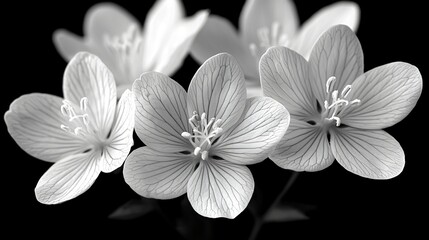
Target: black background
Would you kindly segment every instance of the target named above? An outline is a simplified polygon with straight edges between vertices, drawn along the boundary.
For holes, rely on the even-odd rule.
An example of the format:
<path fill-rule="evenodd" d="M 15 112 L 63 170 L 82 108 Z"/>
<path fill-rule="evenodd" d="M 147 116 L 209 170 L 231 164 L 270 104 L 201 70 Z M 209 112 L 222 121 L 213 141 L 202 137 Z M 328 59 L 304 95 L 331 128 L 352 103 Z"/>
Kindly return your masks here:
<path fill-rule="evenodd" d="M 428 174 L 427 143 L 426 90 L 422 95 L 417 105 L 408 117 L 401 122 L 386 130 L 400 142 L 406 154 L 406 165 L 402 174 L 392 180 L 380 181 L 361 178 L 344 170 L 337 162 L 322 172 L 301 174 L 287 196 L 287 200 L 314 205 L 318 207 L 310 213 L 311 220 L 282 224 L 272 224 L 264 226 L 258 239 L 288 239 L 298 237 L 334 237 L 349 238 L 353 236 L 366 237 L 376 236 L 381 237 L 393 236 L 402 233 L 425 236 L 428 219 L 427 178 Z M 6 125 L 1 124 L 2 154 L 1 164 L 2 180 L 1 184 L 2 214 L 2 229 L 16 236 L 29 234 L 33 237 L 62 238 L 69 236 L 100 236 L 137 237 L 143 239 L 181 239 L 179 235 L 166 224 L 162 218 L 154 213 L 133 221 L 108 220 L 107 216 L 121 204 L 137 196 L 125 183 L 121 174 L 101 174 L 94 184 L 88 191 L 77 198 L 62 204 L 51 206 L 38 203 L 34 195 L 34 189 L 38 180 L 51 164 L 33 158 L 19 148 L 7 132 Z M 2 99 L 0 112 L 6 112 L 11 102 L 22 94 L 40 92 L 62 96 L 62 78 L 66 63 L 57 52 L 52 42 L 52 32 L 60 27 L 82 35 L 83 18 L 88 8 L 98 1 L 41 3 L 14 1 L 2 6 Z M 355 1 L 361 6 L 361 23 L 357 34 L 362 44 L 366 71 L 376 66 L 395 61 L 409 62 L 420 69 L 424 79 L 427 75 L 427 26 L 423 21 L 427 19 L 423 2 L 411 0 L 398 2 L 386 1 Z M 213 234 L 220 239 L 246 239 L 252 226 L 249 213 L 245 211 L 234 220 L 196 218 L 204 223 L 208 223 L 214 227 Z M 268 160 L 250 167 L 258 187 L 273 194 L 279 191 L 290 175 L 290 171 L 280 169 Z M 236 25 L 244 1 L 183 1 L 189 15 L 201 9 L 211 9 L 211 13 L 226 17 Z M 335 1 L 316 1 L 303 0 L 296 3 L 301 22 L 307 19 L 320 8 Z M 118 3 L 127 9 L 142 22 L 153 1 L 123 1 Z M 186 87 L 198 66 L 189 56 L 183 66 L 173 77 Z M 174 200 L 162 201 L 161 205 L 168 210 L 176 208 L 182 198 Z"/>

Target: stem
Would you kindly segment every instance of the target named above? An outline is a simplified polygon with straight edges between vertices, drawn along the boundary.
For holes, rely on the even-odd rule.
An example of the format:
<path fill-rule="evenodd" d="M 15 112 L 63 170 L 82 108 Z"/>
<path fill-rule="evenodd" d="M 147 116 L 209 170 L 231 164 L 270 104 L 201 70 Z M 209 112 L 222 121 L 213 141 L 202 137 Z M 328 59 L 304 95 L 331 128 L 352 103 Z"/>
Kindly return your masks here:
<path fill-rule="evenodd" d="M 299 174 L 299 172 L 293 172 L 291 176 L 288 181 L 272 203 L 269 206 L 262 215 L 262 217 L 255 216 L 255 221 L 254 226 L 250 235 L 249 240 L 255 240 L 261 228 L 264 223 L 264 220 L 266 216 L 271 210 L 272 208 L 276 206 L 288 191 L 289 191 L 293 184 L 296 180 Z"/>

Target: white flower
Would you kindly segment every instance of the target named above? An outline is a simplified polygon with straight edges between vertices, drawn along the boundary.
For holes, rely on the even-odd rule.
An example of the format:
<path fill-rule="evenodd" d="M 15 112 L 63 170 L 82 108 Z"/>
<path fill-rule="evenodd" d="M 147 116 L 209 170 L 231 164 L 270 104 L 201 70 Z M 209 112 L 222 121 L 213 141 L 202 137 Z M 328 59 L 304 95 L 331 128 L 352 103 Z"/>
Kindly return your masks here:
<path fill-rule="evenodd" d="M 400 145 L 395 139 L 382 129 L 393 125 L 405 118 L 415 105 L 422 91 L 422 78 L 419 71 L 415 66 L 402 62 L 390 63 L 363 73 L 363 54 L 360 43 L 353 31 L 346 26 L 340 25 L 331 28 L 321 36 L 311 53 L 309 61 L 294 51 L 283 47 L 271 47 L 261 59 L 260 67 L 262 88 L 265 95 L 278 100 L 290 111 L 292 119 L 288 132 L 270 157 L 279 167 L 301 171 L 316 171 L 328 167 L 335 159 L 346 169 L 360 176 L 375 179 L 386 179 L 394 177 L 402 172 L 405 162 L 404 153 Z"/>
<path fill-rule="evenodd" d="M 169 75 L 173 74 L 181 65 L 188 52 L 194 38 L 207 19 L 208 11 L 200 11 L 190 18 L 186 18 L 182 4 L 179 0 L 158 0 L 148 14 L 143 28 L 137 20 L 122 8 L 112 3 L 103 3 L 93 6 L 88 12 L 84 21 L 84 37 L 82 38 L 66 30 L 61 29 L 54 32 L 54 44 L 60 53 L 67 61 L 79 51 L 85 51 L 95 54 L 107 65 L 115 77 L 118 90 L 118 96 L 126 89 L 131 89 L 132 82 L 146 71 L 157 71 Z"/>
<path fill-rule="evenodd" d="M 286 0 L 247 0 L 239 18 L 239 30 L 238 32 L 230 22 L 219 16 L 211 15 L 203 28 L 197 36 L 191 48 L 191 54 L 195 59 L 201 63 L 211 56 L 220 52 L 228 52 L 236 58 L 243 70 L 246 78 L 248 96 L 261 96 L 262 94 L 259 79 L 258 67 L 260 58 L 267 49 L 272 46 L 283 46 L 288 47 L 296 51 L 308 59 L 309 55 L 314 44 L 322 33 L 331 27 L 338 24 L 344 24 L 349 26 L 353 29 L 357 28 L 360 16 L 360 10 L 358 5 L 352 2 L 338 2 L 328 6 L 320 10 L 316 13 L 299 28 L 299 21 L 297 12 L 295 6 L 292 1 Z"/>
<path fill-rule="evenodd" d="M 279 102 L 267 97 L 246 98 L 246 94 L 244 76 L 236 61 L 228 54 L 223 53 L 208 59 L 194 75 L 187 93 L 177 82 L 162 74 L 154 72 L 144 74 L 134 83 L 133 88 L 136 98 L 136 133 L 147 146 L 133 151 L 126 160 L 124 166 L 124 174 L 125 180 L 135 192 L 145 197 L 161 199 L 171 199 L 182 195 L 187 192 L 188 198 L 195 211 L 204 216 L 214 218 L 219 217 L 234 218 L 246 208 L 254 189 L 254 182 L 251 172 L 245 165 L 259 162 L 265 159 L 285 133 L 289 123 L 289 113 Z"/>
<path fill-rule="evenodd" d="M 114 79 L 111 73 L 103 63 L 95 56 L 88 53 L 78 53 L 69 63 L 65 71 L 63 88 L 64 94 L 64 99 L 48 94 L 35 93 L 24 95 L 14 101 L 4 117 L 9 133 L 20 147 L 29 154 L 39 159 L 54 163 L 39 181 L 35 189 L 36 199 L 42 203 L 49 204 L 61 203 L 76 197 L 86 191 L 93 183 L 98 176 L 100 172 L 110 172 L 121 166 L 128 154 L 133 143 L 133 135 L 135 106 L 132 91 L 125 91 L 117 104 L 116 89 Z"/>

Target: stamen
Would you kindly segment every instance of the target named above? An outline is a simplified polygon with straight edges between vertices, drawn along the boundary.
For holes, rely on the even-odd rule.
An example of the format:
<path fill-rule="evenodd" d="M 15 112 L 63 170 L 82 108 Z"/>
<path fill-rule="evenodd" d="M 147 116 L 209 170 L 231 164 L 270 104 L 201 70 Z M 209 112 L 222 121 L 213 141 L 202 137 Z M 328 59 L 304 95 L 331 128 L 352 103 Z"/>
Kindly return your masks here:
<path fill-rule="evenodd" d="M 73 122 L 75 127 L 76 128 L 72 129 L 68 126 L 61 124 L 60 127 L 63 130 L 69 133 L 76 135 L 80 134 L 84 134 L 84 132 L 88 132 L 89 122 L 88 117 L 89 119 L 89 115 L 86 113 L 88 99 L 86 97 L 82 97 L 80 101 L 80 110 L 85 113 L 81 114 L 76 114 L 75 110 L 72 103 L 71 102 L 67 100 L 63 100 L 63 104 L 61 105 L 60 110 L 63 115 L 63 116 L 68 117 L 68 121 L 71 123 Z M 75 120 L 80 120 L 78 119 L 82 120 L 80 122 Z"/>
<path fill-rule="evenodd" d="M 269 47 L 274 46 L 287 46 L 289 42 L 287 35 L 283 31 L 282 25 L 278 22 L 272 22 L 271 25 L 259 28 L 256 32 L 257 42 L 249 44 L 249 48 L 252 55 L 256 57 L 259 61 L 259 58 Z"/>
<path fill-rule="evenodd" d="M 341 94 L 341 96 L 345 98 L 349 94 L 351 89 L 351 85 L 346 85 L 342 91 Z"/>
<path fill-rule="evenodd" d="M 82 111 L 86 111 L 87 107 L 87 101 L 88 101 L 87 97 L 83 97 L 80 101 L 80 108 Z"/>
<path fill-rule="evenodd" d="M 331 84 L 336 81 L 336 77 L 332 76 L 327 80 L 326 85 L 326 93 L 329 94 L 331 90 L 330 89 Z"/>

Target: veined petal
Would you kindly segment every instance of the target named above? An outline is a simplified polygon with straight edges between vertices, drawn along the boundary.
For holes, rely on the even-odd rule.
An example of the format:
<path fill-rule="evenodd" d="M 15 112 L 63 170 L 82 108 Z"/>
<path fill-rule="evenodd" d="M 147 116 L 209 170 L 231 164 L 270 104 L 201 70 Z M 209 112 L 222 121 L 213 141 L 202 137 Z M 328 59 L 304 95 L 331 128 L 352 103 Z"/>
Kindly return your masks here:
<path fill-rule="evenodd" d="M 193 154 L 172 153 L 167 153 L 154 150 L 148 147 L 142 147 L 133 151 L 128 157 L 124 165 L 124 177 L 126 182 L 134 191 L 142 196 L 149 198 L 164 199 L 171 199 L 183 195 L 187 189 L 187 185 L 196 164 L 195 157 Z"/>
<path fill-rule="evenodd" d="M 293 117 L 303 120 L 317 113 L 316 105 L 316 101 L 311 88 L 308 71 L 308 62 L 300 55 L 294 51 L 284 47 L 271 47 L 262 57 L 260 63 L 260 67 L 261 83 L 263 90 L 265 96 L 271 97 L 283 104 Z"/>
<path fill-rule="evenodd" d="M 178 0 L 158 0 L 154 5 L 147 14 L 144 27 L 144 32 L 145 40 L 143 44 L 143 50 L 144 54 L 143 59 L 144 69 L 153 69 L 155 59 L 158 59 L 157 55 L 162 51 L 165 46 L 165 43 L 171 39 L 171 33 L 178 25 L 178 23 L 182 22 L 185 15 L 182 3 Z"/>
<path fill-rule="evenodd" d="M 109 143 L 103 150 L 103 157 L 100 162 L 100 167 L 101 171 L 106 172 L 110 172 L 118 168 L 122 165 L 126 158 L 133 144 L 133 136 L 135 112 L 135 106 L 134 97 L 132 91 L 126 90 L 123 94 L 118 103 L 115 116 L 115 120 L 108 142 Z"/>
<path fill-rule="evenodd" d="M 232 128 L 228 132 L 224 132 L 211 149 L 211 153 L 232 163 L 248 165 L 263 161 L 283 137 L 288 127 L 290 119 L 289 113 L 283 105 L 273 99 L 266 97 L 255 97 L 247 100 L 245 109 L 240 121 Z"/>
<path fill-rule="evenodd" d="M 345 86 L 350 84 L 359 76 L 363 73 L 363 52 L 359 41 L 354 32 L 348 27 L 344 25 L 339 25 L 328 29 L 319 39 L 311 52 L 311 56 L 309 61 L 310 65 L 310 78 L 313 91 L 319 101 L 320 105 L 323 106 L 325 101 L 328 97 L 326 91 L 326 83 L 329 78 L 333 76 L 336 77 L 336 81 L 331 84 L 331 89 L 342 91 Z"/>
<path fill-rule="evenodd" d="M 88 36 L 88 40 L 97 44 L 104 44 L 104 40 L 106 36 L 119 36 L 126 32 L 130 26 L 138 24 L 137 20 L 123 8 L 116 4 L 112 3 L 98 3 L 89 9 L 85 16 L 84 23 L 84 34 Z"/>
<path fill-rule="evenodd" d="M 116 88 L 114 78 L 110 71 L 98 57 L 86 52 L 78 52 L 69 63 L 65 71 L 63 90 L 65 99 L 79 106 L 81 99 L 85 97 L 87 98 L 87 111 L 89 115 L 89 124 L 102 136 L 107 136 L 111 128 L 114 118 L 116 103 Z"/>
<path fill-rule="evenodd" d="M 184 132 L 191 132 L 188 121 L 186 91 L 176 82 L 164 74 L 153 72 L 148 72 L 141 75 L 140 79 L 135 81 L 132 88 L 136 98 L 136 115 L 135 130 L 140 139 L 148 146 L 158 151 L 167 152 L 178 152 L 193 149 L 189 141 L 180 135 Z"/>
<path fill-rule="evenodd" d="M 88 44 L 83 38 L 72 33 L 67 30 L 63 29 L 59 29 L 54 32 L 53 37 L 53 41 L 56 48 L 62 57 L 68 61 L 78 52 L 80 51 L 84 51 L 91 52 L 90 47 L 88 47 Z"/>
<path fill-rule="evenodd" d="M 405 162 L 405 156 L 403 150 L 398 142 L 391 136 L 383 130 L 365 130 L 347 127 L 348 128 L 335 129 L 332 131 L 331 144 L 333 153 L 338 162 L 347 170 L 360 176 L 373 179 L 390 179 L 400 174 L 404 168 Z"/>
<path fill-rule="evenodd" d="M 205 217 L 214 218 L 223 217 L 233 219 L 241 213 L 247 206 L 253 193 L 254 187 L 254 182 L 253 177 L 250 171 L 246 166 L 238 165 L 222 160 L 209 159 L 206 161 L 201 161 L 199 166 L 190 179 L 187 186 L 188 198 L 192 206 L 196 212 Z"/>
<path fill-rule="evenodd" d="M 355 127 L 365 129 L 379 129 L 388 127 L 393 125 L 405 118 L 415 106 L 422 92 L 422 77 L 418 69 L 414 66 L 410 64 L 402 62 L 394 62 L 373 69 L 360 76 L 352 85 L 352 90 L 348 96 L 349 100 L 360 99 L 360 104 L 346 109 L 341 114 L 341 119 L 344 124 Z"/>
<path fill-rule="evenodd" d="M 36 198 L 40 202 L 46 204 L 56 204 L 75 198 L 90 188 L 100 173 L 97 160 L 94 152 L 90 152 L 74 155 L 72 155 L 60 160 L 50 167 L 40 179 L 35 189 Z"/>
<path fill-rule="evenodd" d="M 289 38 L 293 37 L 298 27 L 299 21 L 295 5 L 292 1 L 286 0 L 247 0 L 243 8 L 239 21 L 240 30 L 245 43 L 249 46 L 251 44 L 259 44 L 260 40 L 258 36 L 261 29 L 266 29 L 270 30 L 274 24 L 279 24 L 279 34 L 284 34 Z"/>
<path fill-rule="evenodd" d="M 239 37 L 237 32 L 233 25 L 226 19 L 216 15 L 210 15 L 202 29 L 197 35 L 191 47 L 191 54 L 194 59 L 201 64 L 211 57 L 219 53 L 226 52 L 234 56 L 242 69 L 246 77 L 249 77 L 256 80 L 258 77 L 257 66 L 253 57 L 250 52 L 249 46 L 244 44 Z"/>
<path fill-rule="evenodd" d="M 206 113 L 208 119 L 214 118 L 222 120 L 221 128 L 225 131 L 238 121 L 245 107 L 246 93 L 244 75 L 235 59 L 230 55 L 226 53 L 222 53 L 214 56 L 207 60 L 198 70 L 194 76 L 189 86 L 187 99 L 189 116 L 192 116 L 193 111 L 197 111 L 199 114 Z"/>
<path fill-rule="evenodd" d="M 332 27 L 340 24 L 348 26 L 354 31 L 356 31 L 360 20 L 360 8 L 356 3 L 352 2 L 341 1 L 325 7 L 321 9 L 305 22 L 290 46 L 293 49 L 299 53 L 307 59 L 309 59 L 312 48 L 323 33 Z"/>
<path fill-rule="evenodd" d="M 39 159 L 50 162 L 55 162 L 67 156 L 79 153 L 85 150 L 85 143 L 80 139 L 73 135 L 66 132 L 61 128 L 61 124 L 67 124 L 61 112 L 62 99 L 53 95 L 35 93 L 24 95 L 17 99 L 10 105 L 10 109 L 5 114 L 4 119 L 11 136 L 22 149 L 29 154 Z"/>
<path fill-rule="evenodd" d="M 180 22 L 175 24 L 177 25 L 169 31 L 169 36 L 166 40 L 156 57 L 158 61 L 155 63 L 154 70 L 169 75 L 175 72 L 182 64 L 190 49 L 192 43 L 194 39 L 199 31 L 203 26 L 208 16 L 208 11 L 199 11 L 192 17 L 188 19 L 180 20 Z"/>
<path fill-rule="evenodd" d="M 270 159 L 280 167 L 286 169 L 290 169 L 296 171 L 317 171 L 322 170 L 329 166 L 333 163 L 334 159 L 328 139 L 327 134 L 320 126 L 315 125 L 311 125 L 305 122 L 297 120 L 292 120 L 286 133 L 274 151 L 270 156 Z"/>

